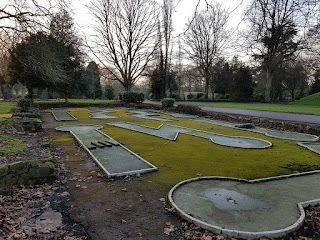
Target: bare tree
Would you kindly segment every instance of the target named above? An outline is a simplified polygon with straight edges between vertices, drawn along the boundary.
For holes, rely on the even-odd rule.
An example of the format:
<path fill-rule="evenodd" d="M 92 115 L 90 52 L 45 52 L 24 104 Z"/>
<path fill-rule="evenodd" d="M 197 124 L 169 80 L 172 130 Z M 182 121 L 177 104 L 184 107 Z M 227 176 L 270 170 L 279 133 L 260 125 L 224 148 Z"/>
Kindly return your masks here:
<path fill-rule="evenodd" d="M 115 79 L 121 83 L 126 90 L 130 90 L 136 82 L 142 75 L 155 50 L 156 45 L 157 23 L 155 3 L 148 0 L 100 0 L 96 1 L 92 1 L 92 5 L 89 8 L 96 20 L 95 33 L 92 41 L 89 46 L 95 56 L 104 67 L 113 75 Z M 117 72 L 113 71 L 110 65 L 115 67 Z"/>
<path fill-rule="evenodd" d="M 208 99 L 209 84 L 213 75 L 212 75 L 215 62 L 221 55 L 224 48 L 228 42 L 230 36 L 226 26 L 228 20 L 229 14 L 228 10 L 218 3 L 211 3 L 209 8 L 205 11 L 202 11 L 198 13 L 187 23 L 188 29 L 185 34 L 184 37 L 185 42 L 188 47 L 185 50 L 189 55 L 192 60 L 195 61 L 201 73 L 205 80 L 205 98 Z M 213 88 L 215 86 L 210 86 Z"/>
<path fill-rule="evenodd" d="M 5 99 L 6 89 L 6 88 L 8 81 L 8 64 L 10 60 L 10 56 L 7 47 L 11 45 L 11 39 L 10 39 L 5 36 L 0 36 L 0 87 L 1 93 Z"/>
<path fill-rule="evenodd" d="M 46 1 L 34 0 L 4 0 L 0 2 L 0 29 L 7 33 L 11 33 L 12 31 L 24 33 L 30 31 L 37 31 L 43 28 L 47 28 L 47 19 L 51 16 L 53 12 L 62 7 L 66 8 L 68 5 L 68 0 L 50 0 Z"/>
<path fill-rule="evenodd" d="M 253 0 L 251 4 L 246 11 L 246 19 L 250 25 L 245 35 L 245 39 L 247 40 L 248 46 L 252 51 L 252 55 L 256 60 L 260 60 L 266 75 L 265 88 L 265 101 L 268 102 L 271 100 L 271 91 L 273 75 L 275 70 L 280 65 L 295 58 L 297 52 L 301 49 L 301 45 L 304 34 L 303 30 L 313 22 L 311 18 L 313 17 L 311 13 L 316 9 L 319 2 L 317 1 L 293 0 Z"/>
<path fill-rule="evenodd" d="M 163 20 L 163 26 L 164 46 L 164 72 L 165 76 L 164 87 L 164 93 L 166 93 L 168 86 L 169 69 L 171 57 L 170 54 L 170 49 L 172 34 L 173 29 L 172 20 L 172 8 L 173 10 L 172 0 L 163 0 L 162 10 Z"/>

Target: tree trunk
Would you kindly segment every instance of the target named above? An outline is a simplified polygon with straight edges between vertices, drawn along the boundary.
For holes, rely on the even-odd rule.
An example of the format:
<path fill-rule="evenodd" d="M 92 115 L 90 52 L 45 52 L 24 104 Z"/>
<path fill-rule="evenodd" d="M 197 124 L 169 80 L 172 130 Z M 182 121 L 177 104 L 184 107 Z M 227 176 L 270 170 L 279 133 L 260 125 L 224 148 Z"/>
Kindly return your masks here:
<path fill-rule="evenodd" d="M 271 90 L 272 78 L 269 68 L 267 68 L 266 71 L 266 83 L 265 88 L 266 86 L 265 91 L 265 102 L 269 103 L 271 100 Z"/>
<path fill-rule="evenodd" d="M 33 104 L 33 89 L 34 88 L 30 87 L 26 89 L 29 91 L 28 92 L 28 96 L 29 95 L 32 102 Z"/>
<path fill-rule="evenodd" d="M 293 102 L 295 99 L 295 92 L 293 88 L 291 91 L 291 96 Z"/>
<path fill-rule="evenodd" d="M 209 74 L 207 71 L 205 74 L 205 94 L 204 98 L 207 99 L 208 99 L 209 86 L 210 76 L 209 78 Z"/>

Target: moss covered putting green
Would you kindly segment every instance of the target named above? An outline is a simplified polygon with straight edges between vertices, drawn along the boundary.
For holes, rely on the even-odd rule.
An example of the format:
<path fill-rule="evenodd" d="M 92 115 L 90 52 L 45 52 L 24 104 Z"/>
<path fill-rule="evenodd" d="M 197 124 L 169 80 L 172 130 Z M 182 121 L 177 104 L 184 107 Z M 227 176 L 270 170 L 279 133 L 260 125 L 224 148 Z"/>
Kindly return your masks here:
<path fill-rule="evenodd" d="M 89 113 L 97 110 L 81 109 L 70 109 L 70 113 L 78 119 L 77 124 L 96 124 L 104 127 L 101 131 L 123 144 L 132 151 L 138 154 L 146 160 L 159 168 L 158 172 L 151 173 L 144 175 L 141 179 L 141 183 L 168 189 L 180 181 L 199 176 L 222 176 L 249 179 L 255 179 L 282 175 L 292 173 L 286 166 L 292 164 L 311 165 L 309 166 L 320 165 L 320 156 L 298 145 L 296 141 L 276 139 L 260 134 L 189 120 L 182 120 L 161 113 L 159 117 L 164 117 L 178 120 L 169 124 L 227 135 L 252 137 L 264 139 L 273 143 L 273 147 L 266 149 L 239 149 L 222 146 L 214 144 L 208 140 L 183 134 L 180 134 L 176 142 L 116 127 L 107 126 L 107 123 L 116 122 L 129 122 L 152 127 L 159 127 L 162 122 L 137 118 L 127 114 L 125 109 L 109 109 L 115 112 L 108 115 L 121 116 L 117 119 L 90 119 Z M 54 143 L 62 142 L 66 143 L 71 140 L 71 137 L 61 133 L 54 135 Z"/>
<path fill-rule="evenodd" d="M 8 155 L 15 154 L 24 150 L 27 146 L 21 140 L 14 138 L 6 136 L 0 135 L 0 155 Z"/>

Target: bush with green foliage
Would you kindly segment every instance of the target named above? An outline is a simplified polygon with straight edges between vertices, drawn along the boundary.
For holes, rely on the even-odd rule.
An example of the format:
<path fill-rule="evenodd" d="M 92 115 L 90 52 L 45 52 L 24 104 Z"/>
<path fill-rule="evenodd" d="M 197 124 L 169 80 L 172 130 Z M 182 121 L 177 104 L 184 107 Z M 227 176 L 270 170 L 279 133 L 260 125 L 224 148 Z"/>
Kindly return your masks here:
<path fill-rule="evenodd" d="M 163 98 L 162 101 L 162 107 L 166 108 L 169 107 L 173 107 L 175 102 L 175 99 L 173 98 Z"/>
<path fill-rule="evenodd" d="M 187 95 L 187 99 L 189 100 L 193 99 L 193 95 L 191 93 Z"/>
<path fill-rule="evenodd" d="M 197 92 L 197 99 L 201 99 L 204 95 L 204 93 L 203 92 L 199 92 L 198 94 Z"/>
<path fill-rule="evenodd" d="M 30 108 L 32 105 L 32 100 L 30 99 L 20 99 L 17 103 L 18 107 L 20 107 L 21 111 L 24 112 L 28 112 Z"/>
<path fill-rule="evenodd" d="M 140 103 L 144 101 L 145 97 L 143 92 L 133 91 L 124 91 L 126 92 L 119 93 L 119 99 L 125 102 L 134 103 Z"/>
<path fill-rule="evenodd" d="M 181 99 L 180 96 L 178 92 L 172 92 L 169 94 L 169 98 L 174 98 L 176 100 L 180 100 Z"/>
<path fill-rule="evenodd" d="M 114 98 L 114 90 L 112 86 L 113 85 L 106 85 L 105 88 L 105 97 L 109 100 L 113 100 Z"/>
<path fill-rule="evenodd" d="M 198 106 L 184 105 L 179 105 L 175 108 L 176 112 L 187 114 L 193 115 L 204 116 L 206 115 L 206 113 L 202 111 L 201 110 Z"/>

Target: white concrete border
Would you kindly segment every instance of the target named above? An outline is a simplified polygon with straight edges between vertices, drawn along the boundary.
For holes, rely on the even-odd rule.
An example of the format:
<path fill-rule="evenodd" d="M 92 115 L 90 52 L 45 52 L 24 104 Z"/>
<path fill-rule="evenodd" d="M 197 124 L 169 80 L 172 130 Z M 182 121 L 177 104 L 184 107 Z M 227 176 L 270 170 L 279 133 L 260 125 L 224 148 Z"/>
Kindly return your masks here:
<path fill-rule="evenodd" d="M 147 165 L 151 167 L 147 169 L 142 169 L 134 171 L 130 171 L 117 173 L 110 173 L 100 162 L 94 155 L 85 145 L 75 134 L 71 131 L 60 130 L 59 128 L 65 127 L 69 126 L 68 125 L 57 127 L 56 130 L 59 131 L 70 132 L 71 134 L 89 154 L 91 157 L 100 168 L 106 173 L 109 178 L 114 177 L 119 177 L 128 175 L 132 175 L 146 173 L 159 170 L 158 169 L 158 168 L 141 157 L 124 146 L 106 134 L 98 130 L 103 128 L 103 126 L 99 125 L 81 124 L 83 125 L 69 125 L 72 126 L 88 126 L 92 127 L 95 126 L 98 128 L 94 130 L 105 136 L 112 141 L 119 143 L 119 146 L 127 151 L 132 155 L 133 155 L 141 161 L 147 164 Z"/>
<path fill-rule="evenodd" d="M 303 224 L 305 218 L 305 214 L 304 207 L 311 205 L 315 205 L 320 203 L 320 199 L 316 199 L 308 201 L 298 203 L 298 208 L 300 212 L 300 216 L 296 222 L 286 228 L 269 231 L 255 232 L 240 231 L 238 230 L 222 228 L 218 226 L 212 225 L 193 217 L 184 211 L 176 205 L 173 199 L 173 192 L 183 185 L 192 182 L 202 180 L 224 180 L 237 181 L 244 182 L 252 184 L 256 183 L 276 180 L 280 180 L 284 178 L 288 178 L 302 176 L 312 174 L 319 174 L 320 170 L 315 171 L 295 174 L 283 175 L 284 176 L 266 178 L 253 180 L 248 180 L 236 178 L 220 177 L 216 176 L 208 177 L 200 177 L 186 180 L 181 182 L 177 184 L 169 191 L 168 198 L 169 204 L 176 209 L 177 213 L 184 219 L 193 223 L 198 226 L 211 231 L 218 234 L 224 234 L 228 235 L 232 237 L 245 238 L 257 238 L 264 237 L 275 238 L 284 236 L 299 229 Z"/>
<path fill-rule="evenodd" d="M 96 110 L 98 111 L 88 112 L 89 116 L 90 114 L 89 118 L 92 119 L 99 119 L 103 120 L 114 119 L 120 118 L 120 116 L 111 116 L 107 114 L 104 113 L 113 113 L 116 111 L 106 110 Z M 100 113 L 98 112 L 105 114 L 107 116 L 109 117 L 107 118 L 98 118 L 93 116 L 92 113 Z"/>
<path fill-rule="evenodd" d="M 285 140 L 299 141 L 303 141 L 287 137 L 282 137 L 271 135 L 270 134 L 257 131 L 254 131 L 254 128 L 249 129 L 236 127 L 232 125 L 233 123 L 226 122 L 215 120 L 208 119 L 204 118 L 200 118 L 198 119 L 189 119 L 191 120 L 210 124 L 217 125 L 234 129 L 241 130 L 245 131 L 252 132 L 259 134 L 265 135 L 269 137 L 274 138 Z M 319 137 L 315 135 L 305 133 L 291 132 L 287 132 L 290 133 L 294 133 L 300 135 L 310 136 L 314 138 L 315 139 L 312 141 L 308 140 L 304 142 L 315 142 L 319 140 Z M 281 132 L 286 133 L 285 131 L 281 131 L 264 128 L 260 128 L 263 129 L 265 129 L 272 132 Z M 226 126 L 222 123 L 226 123 L 231 125 L 230 126 Z M 212 121 L 212 123 L 209 122 Z M 220 122 L 221 124 L 221 125 L 219 124 Z"/>
<path fill-rule="evenodd" d="M 54 117 L 56 121 L 73 121 L 71 120 L 59 120 L 56 116 L 54 112 L 54 110 L 64 110 L 62 109 L 54 109 L 52 108 L 51 112 Z M 66 113 L 70 115 L 73 119 L 77 121 L 78 119 L 69 113 L 69 111 L 65 110 Z"/>
<path fill-rule="evenodd" d="M 313 148 L 308 146 L 308 143 L 313 144 L 315 144 L 315 142 L 299 142 L 298 145 L 308 149 L 309 150 L 318 154 L 320 154 L 320 151 L 317 150 Z"/>
<path fill-rule="evenodd" d="M 176 141 L 177 137 L 181 133 L 178 131 L 173 139 L 164 137 L 141 131 L 132 129 L 124 128 L 126 127 L 117 126 L 117 124 L 122 123 L 124 123 L 134 125 L 141 127 L 149 128 L 155 130 L 160 130 L 161 128 L 164 124 L 175 127 L 186 129 L 188 130 L 202 132 L 211 134 L 219 136 L 234 138 L 241 138 L 252 139 L 264 142 L 267 144 L 265 147 L 247 148 L 226 145 L 217 143 L 211 139 L 210 140 L 214 143 L 218 145 L 229 147 L 239 148 L 246 149 L 264 149 L 272 147 L 272 143 L 266 140 L 251 137 L 235 136 L 226 135 L 210 132 L 194 129 L 183 127 L 177 125 L 173 125 L 165 123 L 163 123 L 157 128 L 142 125 L 126 122 L 118 122 L 114 123 L 108 123 L 107 125 L 113 126 L 133 131 L 158 137 L 173 141 Z M 193 134 L 180 132 L 184 134 L 191 135 L 191 136 L 200 137 L 198 136 Z"/>

